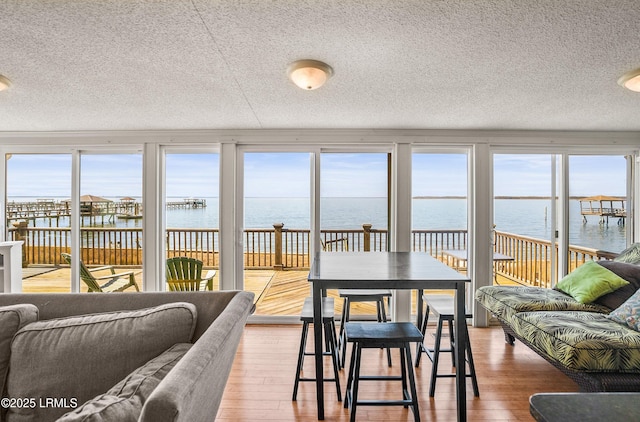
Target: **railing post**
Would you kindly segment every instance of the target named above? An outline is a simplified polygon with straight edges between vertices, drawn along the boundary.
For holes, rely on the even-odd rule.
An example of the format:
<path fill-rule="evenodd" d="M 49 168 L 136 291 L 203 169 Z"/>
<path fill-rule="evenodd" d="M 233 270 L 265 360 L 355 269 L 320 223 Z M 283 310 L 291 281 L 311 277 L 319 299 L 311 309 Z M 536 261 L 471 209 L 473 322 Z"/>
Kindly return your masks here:
<path fill-rule="evenodd" d="M 273 225 L 275 232 L 275 240 L 274 238 L 275 246 L 275 261 L 273 266 L 275 270 L 283 270 L 283 262 L 282 255 L 283 257 L 282 248 L 283 244 L 282 239 L 282 231 L 284 224 L 282 223 L 278 223 Z"/>
<path fill-rule="evenodd" d="M 22 267 L 25 268 L 28 266 L 27 248 L 28 246 L 27 237 L 27 233 L 28 221 L 17 221 L 12 224 L 16 228 L 14 241 L 23 241 L 22 254 Z"/>
<path fill-rule="evenodd" d="M 364 235 L 363 238 L 364 245 L 363 245 L 365 253 L 371 250 L 370 244 L 372 224 L 363 224 Z"/>

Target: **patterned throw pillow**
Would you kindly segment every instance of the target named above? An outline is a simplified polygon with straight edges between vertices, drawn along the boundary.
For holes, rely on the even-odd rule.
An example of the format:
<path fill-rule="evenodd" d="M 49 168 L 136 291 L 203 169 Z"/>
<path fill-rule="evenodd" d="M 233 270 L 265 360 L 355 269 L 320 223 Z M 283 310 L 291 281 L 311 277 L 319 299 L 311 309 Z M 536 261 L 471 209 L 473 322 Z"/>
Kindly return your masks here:
<path fill-rule="evenodd" d="M 640 243 L 634 243 L 629 247 L 621 252 L 618 256 L 614 258 L 614 261 L 627 263 L 634 264 L 640 264 Z"/>
<path fill-rule="evenodd" d="M 640 290 L 639 290 L 619 307 L 606 316 L 607 318 L 627 326 L 637 331 L 640 331 Z"/>
<path fill-rule="evenodd" d="M 556 288 L 570 295 L 577 301 L 581 303 L 590 303 L 602 296 L 629 284 L 626 280 L 604 267 L 599 265 L 594 261 L 588 261 L 578 267 L 558 282 Z"/>

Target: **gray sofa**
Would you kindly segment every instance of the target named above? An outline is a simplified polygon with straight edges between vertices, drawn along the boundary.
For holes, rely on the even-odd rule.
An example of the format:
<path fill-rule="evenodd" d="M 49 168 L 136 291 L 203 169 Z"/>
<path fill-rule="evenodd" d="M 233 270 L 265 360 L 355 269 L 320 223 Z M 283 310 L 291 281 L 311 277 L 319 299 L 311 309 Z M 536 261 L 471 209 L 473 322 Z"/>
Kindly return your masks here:
<path fill-rule="evenodd" d="M 253 293 L 236 291 L 207 292 L 125 293 L 99 294 L 0 294 L 0 380 L 4 388 L 0 420 L 10 422 L 35 421 L 154 421 L 210 421 L 215 419 L 246 320 L 253 308 Z"/>

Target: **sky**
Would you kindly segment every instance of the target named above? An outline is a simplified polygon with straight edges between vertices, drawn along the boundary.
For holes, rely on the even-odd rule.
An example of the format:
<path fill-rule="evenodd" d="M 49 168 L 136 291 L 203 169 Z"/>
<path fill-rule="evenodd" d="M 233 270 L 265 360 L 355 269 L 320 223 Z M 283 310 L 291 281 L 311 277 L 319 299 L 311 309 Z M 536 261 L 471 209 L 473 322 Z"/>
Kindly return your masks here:
<path fill-rule="evenodd" d="M 383 153 L 326 153 L 321 156 L 321 197 L 385 197 L 387 193 L 387 155 Z M 245 153 L 245 197 L 310 197 L 310 153 Z M 24 196 L 40 198 L 54 198 L 70 197 L 71 173 L 71 156 L 67 154 L 14 154 L 7 162 L 7 192 L 9 197 Z M 103 155 L 83 155 L 81 162 L 81 193 L 113 198 L 142 196 L 142 156 L 137 154 L 107 154 Z M 549 196 L 551 191 L 550 184 L 551 155 L 527 155 L 501 154 L 494 156 L 494 194 L 500 196 Z M 420 154 L 413 155 L 412 174 L 412 196 L 465 196 L 467 188 L 467 157 L 463 154 Z M 197 154 L 169 154 L 166 158 L 166 188 L 168 197 L 218 197 L 219 173 L 219 155 L 212 153 Z M 608 195 L 625 196 L 626 164 L 623 156 L 570 156 L 570 194 L 575 196 Z"/>

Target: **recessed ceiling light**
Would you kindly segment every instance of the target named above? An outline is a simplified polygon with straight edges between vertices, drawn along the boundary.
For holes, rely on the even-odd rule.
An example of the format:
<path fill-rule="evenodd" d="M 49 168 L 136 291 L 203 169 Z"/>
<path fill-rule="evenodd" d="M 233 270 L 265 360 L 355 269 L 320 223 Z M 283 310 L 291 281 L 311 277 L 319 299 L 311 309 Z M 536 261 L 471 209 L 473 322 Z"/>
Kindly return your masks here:
<path fill-rule="evenodd" d="M 2 91 L 8 89 L 11 85 L 11 83 L 9 79 L 2 75 L 0 75 L 0 91 Z"/>
<path fill-rule="evenodd" d="M 299 87 L 305 90 L 313 90 L 322 86 L 333 74 L 333 69 L 328 65 L 320 61 L 307 59 L 294 62 L 289 65 L 287 71 L 289 78 Z"/>
<path fill-rule="evenodd" d="M 618 84 L 632 91 L 640 92 L 640 69 L 635 69 L 635 70 L 628 72 L 618 79 Z"/>

